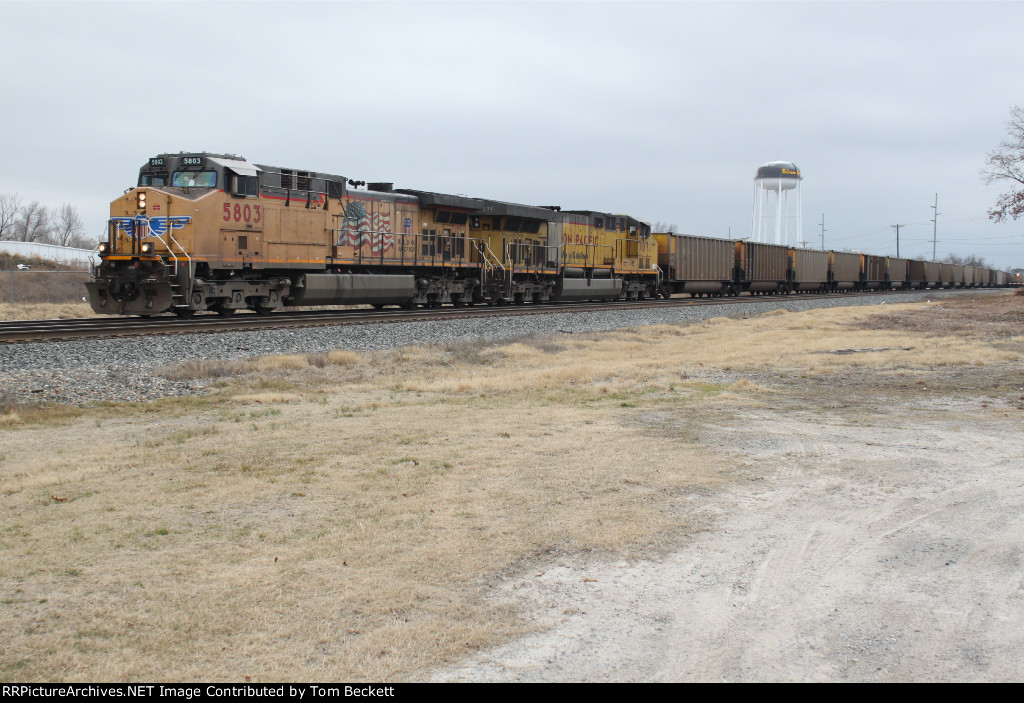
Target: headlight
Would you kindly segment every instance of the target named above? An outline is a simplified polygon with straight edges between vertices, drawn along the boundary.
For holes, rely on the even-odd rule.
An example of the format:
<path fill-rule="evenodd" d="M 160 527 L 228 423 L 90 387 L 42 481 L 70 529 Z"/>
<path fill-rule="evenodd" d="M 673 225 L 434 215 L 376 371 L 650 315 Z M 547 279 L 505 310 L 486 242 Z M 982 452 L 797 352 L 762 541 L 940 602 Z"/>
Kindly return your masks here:
<path fill-rule="evenodd" d="M 147 242 L 142 244 L 140 250 L 142 254 L 152 254 L 153 250 L 153 242 Z"/>
<path fill-rule="evenodd" d="M 106 254 L 108 249 L 108 244 L 106 243 L 100 243 L 98 246 L 98 252 L 101 254 Z"/>
<path fill-rule="evenodd" d="M 146 209 L 146 192 L 139 192 L 137 198 L 138 209 Z"/>

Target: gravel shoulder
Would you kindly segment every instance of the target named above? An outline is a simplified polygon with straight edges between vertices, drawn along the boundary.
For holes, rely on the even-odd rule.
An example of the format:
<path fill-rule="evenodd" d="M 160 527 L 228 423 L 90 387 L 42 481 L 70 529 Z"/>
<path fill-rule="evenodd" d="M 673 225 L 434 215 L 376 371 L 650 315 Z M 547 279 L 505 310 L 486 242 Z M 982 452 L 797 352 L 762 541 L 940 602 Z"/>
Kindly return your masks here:
<path fill-rule="evenodd" d="M 706 439 L 741 464 L 739 480 L 721 492 L 687 495 L 679 507 L 682 516 L 707 526 L 677 551 L 654 560 L 605 562 L 572 557 L 506 584 L 494 595 L 532 611 L 541 632 L 435 675 L 441 681 L 958 681 L 1019 680 L 1024 643 L 1024 596 L 1020 545 L 1024 542 L 1024 487 L 1019 470 L 1024 444 L 1021 421 L 953 407 L 936 407 L 905 421 L 875 426 L 852 425 L 845 417 L 795 413 L 783 418 L 766 411 L 741 414 L 734 425 L 710 432 Z"/>
<path fill-rule="evenodd" d="M 807 300 L 789 300 L 783 295 L 753 299 L 741 307 L 733 305 L 708 305 L 606 312 L 537 315 L 444 321 L 397 323 L 181 335 L 165 335 L 111 339 L 87 339 L 40 343 L 0 344 L 0 403 L 57 403 L 85 406 L 100 401 L 150 401 L 158 398 L 202 394 L 208 390 L 210 383 L 169 379 L 159 375 L 162 368 L 199 360 L 233 360 L 274 355 L 323 353 L 335 349 L 370 352 L 415 345 L 449 345 L 506 340 L 522 336 L 598 332 L 645 325 L 691 323 L 719 316 L 756 315 L 779 309 L 798 311 L 806 309 L 909 302 L 973 294 L 979 291 L 921 291 L 888 295 L 828 296 Z"/>

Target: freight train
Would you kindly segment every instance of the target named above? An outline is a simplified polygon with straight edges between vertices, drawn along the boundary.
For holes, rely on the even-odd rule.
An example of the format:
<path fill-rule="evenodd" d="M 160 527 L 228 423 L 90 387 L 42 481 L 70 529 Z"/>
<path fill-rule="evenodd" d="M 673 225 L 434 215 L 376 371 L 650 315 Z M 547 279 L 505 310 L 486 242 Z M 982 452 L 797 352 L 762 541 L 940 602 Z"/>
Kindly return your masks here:
<path fill-rule="evenodd" d="M 100 262 L 87 286 L 91 307 L 98 313 L 150 316 L 167 312 L 184 318 L 206 309 L 226 316 L 245 308 L 264 315 L 282 307 L 365 304 L 403 307 L 654 298 L 676 294 L 731 295 L 892 288 L 1006 285 L 1007 273 L 983 269 L 838 252 L 825 252 L 654 232 L 646 222 L 625 214 L 529 205 L 418 190 L 395 189 L 391 183 L 367 183 L 332 174 L 257 164 L 229 154 L 183 152 L 152 157 L 139 170 L 137 184 L 112 202 L 106 238 L 99 246 Z"/>

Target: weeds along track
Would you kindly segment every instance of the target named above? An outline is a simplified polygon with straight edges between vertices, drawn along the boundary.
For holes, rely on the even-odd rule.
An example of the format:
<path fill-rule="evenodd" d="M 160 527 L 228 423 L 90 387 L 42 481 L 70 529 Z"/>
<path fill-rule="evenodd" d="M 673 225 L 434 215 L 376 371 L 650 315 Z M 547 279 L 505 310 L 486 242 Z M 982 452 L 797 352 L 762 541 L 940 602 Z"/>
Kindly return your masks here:
<path fill-rule="evenodd" d="M 480 317 L 511 316 L 582 312 L 597 312 L 630 309 L 646 310 L 699 305 L 735 305 L 740 307 L 769 300 L 819 300 L 824 301 L 862 297 L 883 298 L 908 291 L 852 292 L 837 295 L 797 294 L 782 296 L 758 296 L 687 298 L 655 300 L 570 303 L 449 308 L 391 309 L 378 310 L 369 308 L 279 312 L 268 316 L 246 313 L 225 317 L 213 314 L 184 319 L 169 316 L 128 318 L 112 317 L 51 320 L 24 320 L 0 322 L 0 343 L 34 342 L 83 338 L 127 337 L 160 334 L 169 335 L 248 330 L 365 324 L 387 322 L 402 322 Z"/>

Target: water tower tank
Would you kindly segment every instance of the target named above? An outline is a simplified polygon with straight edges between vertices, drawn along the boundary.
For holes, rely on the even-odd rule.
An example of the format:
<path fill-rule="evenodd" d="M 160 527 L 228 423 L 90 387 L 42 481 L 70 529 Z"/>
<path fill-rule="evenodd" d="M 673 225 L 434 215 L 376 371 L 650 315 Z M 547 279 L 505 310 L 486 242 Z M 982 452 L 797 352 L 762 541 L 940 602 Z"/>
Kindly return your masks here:
<path fill-rule="evenodd" d="M 790 190 L 796 188 L 801 178 L 799 168 L 792 162 L 774 161 L 765 164 L 758 168 L 755 178 L 763 189 L 775 191 L 782 190 Z"/>

